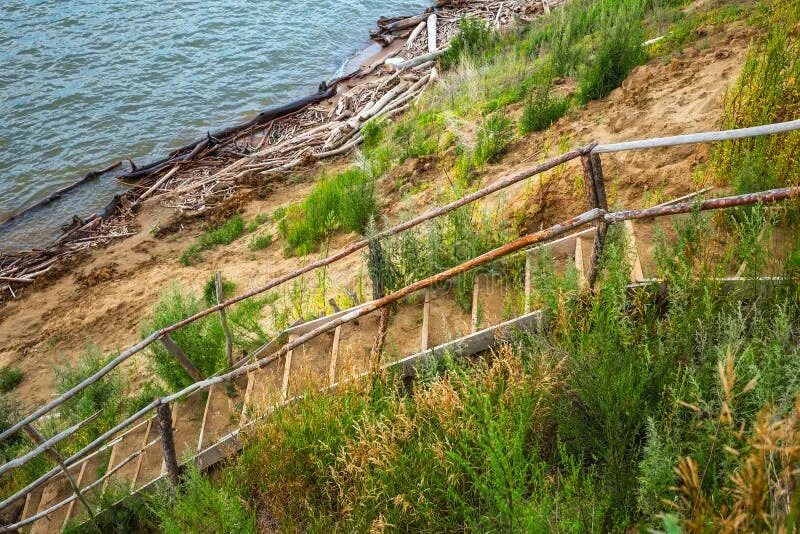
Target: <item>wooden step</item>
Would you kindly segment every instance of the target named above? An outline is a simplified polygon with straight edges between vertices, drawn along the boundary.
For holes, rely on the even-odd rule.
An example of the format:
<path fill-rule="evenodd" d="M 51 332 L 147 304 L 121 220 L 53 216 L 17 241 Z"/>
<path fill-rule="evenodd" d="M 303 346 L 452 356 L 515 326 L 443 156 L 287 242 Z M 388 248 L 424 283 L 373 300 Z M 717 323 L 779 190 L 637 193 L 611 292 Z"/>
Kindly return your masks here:
<path fill-rule="evenodd" d="M 107 466 L 109 457 L 103 453 L 90 456 L 86 461 L 82 462 L 78 478 L 76 480 L 78 487 L 82 489 L 96 481 L 101 473 L 101 467 Z M 75 499 L 68 505 L 63 527 L 65 527 L 70 520 L 82 518 L 86 518 L 87 514 L 83 505 L 79 500 Z M 87 492 L 81 491 L 90 503 L 96 503 L 100 494 L 99 487 L 93 490 Z"/>
<path fill-rule="evenodd" d="M 290 372 L 288 376 L 288 397 L 298 396 L 310 391 L 315 391 L 326 386 L 330 365 L 331 350 L 333 343 L 334 331 L 320 335 L 294 349 L 293 350 Z"/>
<path fill-rule="evenodd" d="M 369 370 L 371 353 L 379 330 L 380 310 L 358 318 L 357 324 L 352 321 L 343 325 L 341 331 L 339 342 L 337 361 L 335 370 L 336 380 L 340 382 Z"/>
<path fill-rule="evenodd" d="M 142 451 L 133 462 L 136 466 L 134 475 L 132 479 L 130 488 L 132 492 L 148 483 L 160 475 L 163 459 L 162 447 L 159 439 L 160 435 L 159 421 L 155 416 L 148 421 L 146 434 L 141 444 Z"/>
<path fill-rule="evenodd" d="M 249 373 L 245 394 L 243 400 L 241 419 L 242 424 L 267 412 L 273 405 L 281 400 L 281 391 L 286 355 L 270 363 L 262 369 Z"/>
<path fill-rule="evenodd" d="M 400 301 L 391 315 L 389 321 L 386 340 L 382 356 L 382 364 L 391 363 L 419 350 L 420 339 L 424 309 L 424 295 L 417 294 Z"/>
<path fill-rule="evenodd" d="M 481 329 L 501 323 L 507 314 L 507 308 L 513 304 L 509 300 L 511 296 L 509 289 L 501 279 L 488 275 L 476 275 L 474 279 L 471 318 L 471 325 L 470 334 Z"/>
<path fill-rule="evenodd" d="M 25 502 L 21 516 L 21 520 L 27 519 L 36 513 L 39 507 L 42 497 L 46 485 L 43 485 L 33 491 L 26 496 Z"/>
<path fill-rule="evenodd" d="M 207 397 L 207 391 L 199 391 L 187 397 L 183 402 L 174 403 L 172 411 L 172 419 L 176 454 L 180 464 L 188 455 L 196 453 L 199 436 L 203 421 Z"/>
<path fill-rule="evenodd" d="M 471 314 L 464 311 L 456 302 L 451 290 L 445 286 L 445 288 L 430 289 L 430 315 L 428 325 L 428 345 L 423 350 L 445 343 L 453 339 L 468 335 L 471 330 Z"/>
<path fill-rule="evenodd" d="M 110 459 L 108 465 L 108 470 L 112 470 L 124 461 L 129 460 L 130 455 L 143 447 L 146 442 L 147 435 L 149 428 L 147 423 L 139 425 L 135 428 L 123 436 L 121 440 L 112 447 Z M 137 461 L 129 461 L 105 481 L 102 485 L 102 491 L 106 491 L 111 486 L 118 484 L 128 488 L 136 475 Z"/>
<path fill-rule="evenodd" d="M 242 401 L 246 387 L 247 379 L 246 376 L 231 384 L 215 384 L 209 390 L 200 435 L 198 439 L 198 450 L 203 450 L 234 430 L 239 426 L 239 421 Z"/>
<path fill-rule="evenodd" d="M 147 446 L 141 455 L 137 459 L 138 466 L 136 475 L 131 486 L 135 491 L 141 488 L 160 476 L 162 473 L 164 461 L 163 458 L 163 448 L 160 439 L 160 431 L 158 419 L 153 419 L 148 436 Z"/>
<path fill-rule="evenodd" d="M 630 279 L 634 283 L 644 279 L 644 276 L 641 262 L 639 256 L 639 250 L 636 237 L 636 233 L 633 221 L 627 219 L 624 224 L 627 242 L 627 247 L 626 258 L 631 270 Z"/>
<path fill-rule="evenodd" d="M 68 481 L 65 476 L 62 474 L 45 484 L 43 492 L 37 509 L 37 513 L 45 510 L 55 505 L 73 495 L 72 489 Z M 59 532 L 63 525 L 67 515 L 68 507 L 64 506 L 33 523 L 31 530 L 31 534 L 41 534 L 51 532 Z M 73 478 L 77 480 L 81 470 L 82 464 L 78 464 L 69 468 L 69 472 Z"/>

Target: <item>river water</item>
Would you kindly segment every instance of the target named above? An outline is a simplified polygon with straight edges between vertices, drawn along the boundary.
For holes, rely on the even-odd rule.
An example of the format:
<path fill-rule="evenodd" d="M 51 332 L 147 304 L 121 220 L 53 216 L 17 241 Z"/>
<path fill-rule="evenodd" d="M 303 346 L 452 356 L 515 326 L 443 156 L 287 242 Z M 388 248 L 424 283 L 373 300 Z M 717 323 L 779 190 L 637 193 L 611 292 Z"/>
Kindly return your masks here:
<path fill-rule="evenodd" d="M 66 0 L 1 0 L 0 5 L 0 222 L 92 171 L 128 157 L 141 165 L 184 143 L 202 136 L 205 131 L 249 118 L 260 109 L 314 92 L 320 81 L 333 78 L 348 59 L 369 44 L 368 32 L 380 15 L 417 14 L 431 0 L 263 0 L 259 2 L 195 0 L 90 1 Z M 0 252 L 42 246 L 59 234 L 59 227 L 75 214 L 85 216 L 100 210 L 121 187 L 109 174 L 28 215 L 0 226 Z"/>

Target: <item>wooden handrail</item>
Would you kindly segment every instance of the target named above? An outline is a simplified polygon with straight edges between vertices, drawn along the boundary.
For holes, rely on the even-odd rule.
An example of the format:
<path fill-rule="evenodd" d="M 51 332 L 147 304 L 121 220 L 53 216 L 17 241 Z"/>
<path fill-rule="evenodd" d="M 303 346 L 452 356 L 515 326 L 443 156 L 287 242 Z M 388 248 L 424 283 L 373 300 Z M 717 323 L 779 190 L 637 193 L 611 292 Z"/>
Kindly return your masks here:
<path fill-rule="evenodd" d="M 739 129 L 706 132 L 666 137 L 609 144 L 599 144 L 592 149 L 592 153 L 596 154 L 669 147 L 682 145 L 725 141 L 784 133 L 800 130 L 800 119 L 792 121 Z"/>
<path fill-rule="evenodd" d="M 210 307 L 176 323 L 152 333 L 142 340 L 124 351 L 98 371 L 55 399 L 37 409 L 29 415 L 0 433 L 0 442 L 18 431 L 25 425 L 34 421 L 62 404 L 90 385 L 96 382 L 109 372 L 132 356 L 168 334 L 199 319 L 232 305 L 260 294 L 311 271 L 338 261 L 366 247 L 371 239 L 378 239 L 390 236 L 414 227 L 428 220 L 438 217 L 523 180 L 544 172 L 589 152 L 596 144 L 592 143 L 548 160 L 527 170 L 503 178 L 484 188 L 474 192 L 446 205 L 431 210 L 410 220 L 383 231 L 368 239 L 363 239 L 350 245 L 332 256 L 313 262 L 297 270 L 271 280 L 265 284 L 224 302 Z"/>
<path fill-rule="evenodd" d="M 96 382 L 130 357 L 172 332 L 201 318 L 259 294 L 320 267 L 329 265 L 366 247 L 372 239 L 379 239 L 391 236 L 452 211 L 502 189 L 579 157 L 595 154 L 728 140 L 783 133 L 800 129 L 800 120 L 777 124 L 718 132 L 711 132 L 604 145 L 591 144 L 550 159 L 530 169 L 508 176 L 466 196 L 381 232 L 371 238 L 358 241 L 329 257 L 311 263 L 302 268 L 271 280 L 262 286 L 206 309 L 176 323 L 152 333 L 120 354 L 93 375 L 0 433 L 1 441 L 78 394 L 82 390 Z M 372 312 L 413 292 L 448 279 L 468 270 L 539 242 L 545 241 L 588 222 L 600 220 L 607 223 L 625 220 L 657 217 L 688 212 L 694 210 L 720 209 L 763 202 L 774 202 L 800 195 L 800 188 L 794 187 L 702 201 L 663 205 L 645 209 L 608 213 L 600 209 L 595 209 L 545 230 L 523 237 L 453 268 L 401 289 L 383 298 L 363 305 L 295 339 L 271 356 L 221 375 L 197 382 L 183 390 L 153 402 L 99 437 L 65 461 L 66 466 L 72 465 L 101 445 L 104 441 L 143 416 L 162 402 L 171 402 L 194 392 L 245 374 L 267 365 L 290 350 L 325 332 L 361 316 Z M 0 503 L 0 511 L 54 476 L 59 470 L 51 470 L 19 492 Z M 17 466 L 10 464 L 19 458 L 0 467 L 0 473 Z"/>

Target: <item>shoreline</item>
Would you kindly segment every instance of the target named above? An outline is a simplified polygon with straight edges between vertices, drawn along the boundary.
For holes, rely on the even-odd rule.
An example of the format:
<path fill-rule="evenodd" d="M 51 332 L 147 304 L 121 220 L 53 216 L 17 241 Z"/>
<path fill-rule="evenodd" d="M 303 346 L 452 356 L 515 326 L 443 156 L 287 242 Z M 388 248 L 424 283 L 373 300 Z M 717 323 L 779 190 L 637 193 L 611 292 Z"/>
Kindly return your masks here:
<path fill-rule="evenodd" d="M 124 192 L 113 197 L 105 209 L 84 219 L 74 216 L 72 223 L 64 226 L 62 235 L 43 248 L 0 254 L 0 306 L 37 287 L 35 282 L 55 278 L 70 270 L 67 260 L 89 250 L 104 247 L 116 240 L 129 237 L 141 231 L 136 214 L 144 201 L 157 202 L 174 210 L 176 216 L 208 216 L 254 179 L 266 184 L 270 176 L 279 177 L 348 153 L 361 142 L 360 129 L 369 117 L 385 114 L 388 118 L 409 109 L 410 103 L 433 83 L 437 76 L 434 61 L 427 60 L 432 46 L 447 44 L 457 30 L 458 22 L 465 17 L 479 18 L 500 27 L 532 13 L 534 17 L 542 14 L 541 3 L 469 2 L 439 1 L 418 15 L 408 17 L 380 18 L 370 35 L 380 48 L 369 45 L 348 61 L 347 65 L 362 64 L 351 73 L 321 85 L 318 93 L 291 103 L 276 114 L 276 107 L 269 108 L 250 121 L 223 130 L 179 148 L 160 160 L 116 177 L 123 180 L 135 178 L 136 182 Z M 432 13 L 436 13 L 434 45 L 417 30 Z M 401 72 L 395 63 L 411 59 L 411 66 Z M 397 56 L 392 66 L 384 64 L 385 58 Z"/>
<path fill-rule="evenodd" d="M 27 205 L 23 205 L 5 214 L 0 220 L 0 238 L 0 258 L 4 255 L 14 255 L 37 250 L 45 250 L 53 246 L 65 233 L 64 228 L 77 218 L 89 220 L 94 216 L 107 210 L 113 204 L 115 196 L 128 194 L 131 188 L 117 179 L 121 177 L 111 174 L 122 166 L 128 167 L 132 156 L 119 156 L 102 168 L 89 169 L 84 176 L 75 181 L 50 190 L 44 197 Z M 328 83 L 347 75 L 349 71 L 357 70 L 360 64 L 382 54 L 382 47 L 370 38 L 354 51 L 342 53 L 340 65 L 326 81 Z M 92 193 L 91 189 L 99 179 L 114 181 L 116 192 L 102 191 Z M 157 159 L 181 150 L 191 139 L 191 134 L 182 140 L 175 139 L 170 143 L 174 146 Z M 95 204 L 105 207 L 94 213 L 81 211 L 81 204 L 87 200 L 81 197 L 96 199 Z M 307 91 L 301 89 L 286 98 L 289 102 L 302 98 Z M 225 121 L 208 130 L 212 132 L 223 130 L 234 122 Z M 36 228 L 30 239 L 25 236 L 25 225 L 33 224 Z M 3 243 L 11 235 L 13 240 L 11 246 L 4 248 Z M 56 206 L 56 203 L 68 203 L 72 207 Z M 41 212 L 49 208 L 53 209 L 53 215 Z M 145 168 L 151 165 L 153 160 L 137 168 Z M 270 105 L 267 109 L 284 105 L 279 103 Z M 246 122 L 248 117 L 244 116 L 239 119 Z M 204 132 L 197 132 L 197 136 L 202 136 Z M 48 233 L 53 237 L 45 237 Z"/>

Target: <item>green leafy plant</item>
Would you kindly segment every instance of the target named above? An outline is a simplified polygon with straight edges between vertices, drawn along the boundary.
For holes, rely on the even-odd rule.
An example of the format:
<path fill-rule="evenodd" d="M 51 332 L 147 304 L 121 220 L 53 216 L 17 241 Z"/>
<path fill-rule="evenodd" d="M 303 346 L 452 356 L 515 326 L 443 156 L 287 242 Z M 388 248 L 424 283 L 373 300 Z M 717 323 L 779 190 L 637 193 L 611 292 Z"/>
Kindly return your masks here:
<path fill-rule="evenodd" d="M 179 261 L 182 265 L 187 266 L 193 265 L 199 262 L 203 251 L 212 249 L 218 246 L 230 244 L 240 237 L 245 232 L 245 224 L 242 215 L 235 215 L 217 227 L 208 230 L 201 234 L 196 243 L 187 248 L 180 256 Z"/>
<path fill-rule="evenodd" d="M 527 99 L 519 122 L 520 132 L 524 134 L 544 130 L 550 126 L 566 113 L 569 108 L 569 101 L 566 97 L 553 96 L 551 92 L 551 87 L 543 86 L 537 88 L 531 93 Z"/>
<path fill-rule="evenodd" d="M 18 368 L 14 367 L 4 367 L 0 372 L 0 393 L 6 393 L 14 389 L 24 378 L 22 371 Z"/>
<path fill-rule="evenodd" d="M 309 196 L 301 203 L 290 206 L 278 224 L 278 229 L 288 244 L 288 252 L 292 254 L 303 255 L 314 251 L 325 238 L 337 230 L 363 232 L 369 219 L 377 210 L 377 202 L 374 192 L 374 180 L 369 174 L 359 168 L 353 168 L 330 178 L 323 178 L 317 183 Z"/>
<path fill-rule="evenodd" d="M 505 153 L 510 145 L 513 134 L 513 124 L 512 120 L 500 114 L 495 113 L 488 116 L 478 132 L 477 141 L 474 153 L 474 161 L 477 166 L 481 166 L 487 163 L 495 163 Z"/>

